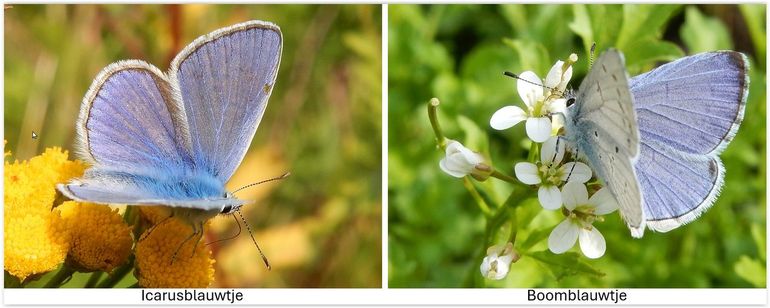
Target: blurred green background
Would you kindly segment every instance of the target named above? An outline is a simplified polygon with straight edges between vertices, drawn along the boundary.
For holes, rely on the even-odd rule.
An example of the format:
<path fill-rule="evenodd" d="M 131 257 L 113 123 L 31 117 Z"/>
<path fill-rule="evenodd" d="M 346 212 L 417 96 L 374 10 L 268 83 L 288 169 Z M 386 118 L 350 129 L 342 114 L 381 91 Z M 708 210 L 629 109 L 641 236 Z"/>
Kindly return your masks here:
<path fill-rule="evenodd" d="M 266 270 L 248 234 L 213 246 L 217 276 L 214 287 L 380 287 L 381 280 L 381 9 L 379 5 L 66 5 L 13 5 L 5 10 L 4 131 L 8 149 L 19 159 L 27 159 L 52 146 L 73 149 L 75 123 L 82 98 L 96 74 L 108 64 L 123 59 L 142 59 L 166 71 L 175 54 L 197 37 L 222 27 L 253 19 L 270 21 L 281 26 L 284 38 L 283 56 L 277 82 L 265 115 L 244 161 L 227 186 L 229 190 L 291 170 L 292 176 L 285 180 L 242 191 L 238 198 L 258 201 L 244 210 L 258 240 L 273 265 L 272 272 Z M 208 241 L 231 236 L 238 231 L 231 217 L 217 217 L 207 235 Z M 81 287 L 89 275 L 77 274 L 65 287 Z M 130 275 L 118 286 L 128 286 L 137 281 Z M 31 140 L 32 130 L 39 134 L 39 139 Z"/>
<path fill-rule="evenodd" d="M 459 287 L 464 286 L 535 287 L 765 287 L 766 141 L 766 54 L 765 5 L 390 5 L 389 10 L 389 103 L 388 107 L 389 283 L 390 287 Z M 447 138 L 458 140 L 489 157 L 497 169 L 513 176 L 513 163 L 525 160 L 529 144 L 520 142 L 525 139 L 523 124 L 504 131 L 493 131 L 488 124 L 493 112 L 506 105 L 525 106 L 516 92 L 516 81 L 501 75 L 506 70 L 518 73 L 530 69 L 543 78 L 555 61 L 576 53 L 579 57 L 571 83 L 575 89 L 587 72 L 590 43 L 596 41 L 598 53 L 612 46 L 624 52 L 629 74 L 633 76 L 668 61 L 703 51 L 729 49 L 746 53 L 751 63 L 751 82 L 745 118 L 737 135 L 721 157 L 727 169 L 725 186 L 716 204 L 696 221 L 667 233 L 646 232 L 644 239 L 633 239 L 617 214 L 606 216 L 604 222 L 595 224 L 607 240 L 607 253 L 596 261 L 580 256 L 579 262 L 604 274 L 586 274 L 576 265 L 552 265 L 524 255 L 502 281 L 484 280 L 479 272 L 486 221 L 462 183 L 439 170 L 439 161 L 444 155 L 436 146 L 425 107 L 431 97 L 440 98 L 439 118 Z M 515 246 L 521 251 L 547 251 L 545 236 L 564 217 L 557 211 L 542 211 L 533 192 L 516 210 L 521 228 Z M 509 184 L 493 179 L 480 184 L 498 204 L 504 202 L 511 191 Z"/>

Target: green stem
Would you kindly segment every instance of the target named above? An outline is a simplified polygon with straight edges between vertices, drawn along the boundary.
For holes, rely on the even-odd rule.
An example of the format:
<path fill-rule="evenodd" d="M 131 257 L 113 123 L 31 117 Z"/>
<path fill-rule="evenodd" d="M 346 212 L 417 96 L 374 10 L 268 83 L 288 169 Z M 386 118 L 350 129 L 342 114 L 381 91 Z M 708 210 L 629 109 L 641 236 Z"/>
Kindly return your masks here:
<path fill-rule="evenodd" d="M 73 275 L 75 271 L 69 267 L 65 263 L 61 269 L 57 272 L 55 276 L 50 279 L 44 286 L 44 288 L 57 288 L 61 286 L 63 282 L 69 279 Z"/>
<path fill-rule="evenodd" d="M 116 285 L 120 281 L 133 269 L 135 257 L 134 254 L 130 254 L 127 262 L 122 266 L 114 270 L 108 277 L 108 278 L 101 282 L 98 286 L 98 288 L 110 288 Z"/>
<path fill-rule="evenodd" d="M 104 272 L 100 271 L 97 271 L 93 273 L 92 274 L 87 282 L 84 287 L 85 288 L 94 288 L 98 282 L 101 278 Z"/>
<path fill-rule="evenodd" d="M 473 184 L 468 177 L 463 177 L 463 183 L 466 188 L 470 193 L 484 215 L 488 217 L 492 215 L 492 212 L 486 203 L 483 198 L 476 189 Z"/>
<path fill-rule="evenodd" d="M 436 136 L 436 140 L 439 146 L 443 150 L 446 146 L 446 139 L 443 135 L 440 125 L 438 121 L 437 110 L 440 103 L 437 98 L 432 98 L 428 105 L 428 113 L 431 124 L 432 127 Z"/>
<path fill-rule="evenodd" d="M 491 176 L 504 181 L 511 183 L 516 183 L 516 179 L 508 175 L 502 173 L 495 169 L 494 169 L 491 175 Z"/>

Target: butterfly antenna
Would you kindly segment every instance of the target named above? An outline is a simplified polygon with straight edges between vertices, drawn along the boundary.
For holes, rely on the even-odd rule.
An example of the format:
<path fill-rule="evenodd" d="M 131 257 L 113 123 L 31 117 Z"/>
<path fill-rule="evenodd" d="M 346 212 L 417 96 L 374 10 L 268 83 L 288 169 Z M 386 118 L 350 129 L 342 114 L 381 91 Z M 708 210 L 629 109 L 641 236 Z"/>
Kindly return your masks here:
<path fill-rule="evenodd" d="M 284 179 L 288 177 L 291 173 L 287 172 L 282 175 L 281 176 L 272 178 L 247 185 L 237 189 L 231 193 L 234 194 L 239 191 L 247 188 L 261 184 L 272 181 Z"/>
<path fill-rule="evenodd" d="M 509 71 L 504 71 L 504 75 L 512 78 L 526 82 L 536 86 L 542 87 L 552 91 L 555 91 L 555 89 L 550 87 L 545 86 L 545 85 L 534 82 L 521 78 L 520 76 Z"/>
<path fill-rule="evenodd" d="M 597 43 L 593 42 L 591 47 L 590 49 L 589 68 L 592 67 L 594 59 L 594 55 L 596 46 L 596 44 Z"/>
<path fill-rule="evenodd" d="M 267 258 L 261 249 L 254 237 L 250 227 L 239 209 L 239 210 L 236 211 L 246 226 L 249 234 L 252 240 L 259 252 L 262 258 L 264 263 L 268 270 L 271 270 L 271 266 Z"/>
<path fill-rule="evenodd" d="M 236 222 L 238 226 L 238 232 L 233 236 L 226 238 L 216 240 L 205 244 L 206 246 L 220 242 L 230 240 L 236 238 L 241 234 L 242 230 L 241 224 L 240 223 L 235 215 L 232 215 L 233 218 Z"/>

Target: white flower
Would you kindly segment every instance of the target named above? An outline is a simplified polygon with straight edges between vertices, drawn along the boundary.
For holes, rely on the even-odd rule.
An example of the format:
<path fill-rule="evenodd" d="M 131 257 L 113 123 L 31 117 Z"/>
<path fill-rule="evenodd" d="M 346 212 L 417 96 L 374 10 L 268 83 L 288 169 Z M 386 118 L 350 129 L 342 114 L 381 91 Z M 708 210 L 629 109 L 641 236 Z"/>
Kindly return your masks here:
<path fill-rule="evenodd" d="M 573 182 L 569 182 L 563 186 L 562 197 L 564 202 L 566 218 L 553 229 L 548 239 L 548 247 L 553 253 L 560 254 L 565 252 L 574 246 L 575 242 L 579 241 L 581 250 L 586 257 L 594 259 L 603 256 L 606 250 L 606 243 L 604 237 L 593 225 L 593 221 L 604 220 L 600 215 L 606 215 L 618 209 L 617 203 L 607 188 L 603 188 L 598 191 L 589 199 L 587 190 L 584 184 Z"/>
<path fill-rule="evenodd" d="M 564 61 L 557 61 L 549 72 L 545 80 L 541 81 L 534 72 L 526 71 L 519 75 L 517 86 L 518 93 L 527 107 L 526 111 L 516 106 L 506 106 L 495 112 L 490 120 L 490 126 L 495 129 L 502 130 L 512 127 L 522 121 L 527 120 L 525 124 L 527 135 L 534 142 L 541 143 L 547 140 L 562 124 L 552 122 L 551 114 L 562 113 L 566 110 L 566 101 L 563 97 L 564 90 L 572 75 L 571 59 L 577 60 L 577 56 L 572 54 L 566 65 Z"/>
<path fill-rule="evenodd" d="M 565 141 L 557 142 L 558 137 L 550 137 L 543 145 L 540 154 L 540 160 L 537 165 L 529 162 L 521 162 L 516 164 L 514 168 L 516 177 L 522 182 L 529 185 L 539 185 L 538 192 L 538 199 L 543 208 L 550 210 L 555 210 L 561 207 L 562 203 L 562 194 L 558 187 L 565 181 L 583 183 L 587 182 L 592 176 L 592 171 L 587 165 L 581 162 L 570 162 L 563 165 L 560 165 L 565 153 Z"/>
<path fill-rule="evenodd" d="M 480 166 L 484 161 L 483 156 L 466 148 L 459 142 L 452 140 L 448 140 L 448 143 L 446 147 L 446 157 L 441 160 L 439 165 L 440 165 L 441 170 L 454 177 L 461 178 L 472 173 L 477 170 L 478 167 L 487 167 L 485 166 Z"/>
<path fill-rule="evenodd" d="M 517 253 L 513 250 L 513 246 L 511 241 L 504 245 L 497 245 L 487 248 L 487 256 L 482 261 L 480 268 L 481 274 L 488 279 L 499 280 L 505 278 L 509 270 L 511 263 L 517 261 L 519 257 Z"/>

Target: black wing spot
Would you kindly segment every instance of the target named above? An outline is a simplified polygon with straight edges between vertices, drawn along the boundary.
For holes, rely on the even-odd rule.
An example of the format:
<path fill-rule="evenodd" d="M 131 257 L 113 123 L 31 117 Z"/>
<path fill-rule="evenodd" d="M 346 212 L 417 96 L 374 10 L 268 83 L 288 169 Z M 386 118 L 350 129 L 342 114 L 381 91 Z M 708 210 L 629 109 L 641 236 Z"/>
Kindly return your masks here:
<path fill-rule="evenodd" d="M 614 152 L 619 153 L 619 149 L 616 145 L 615 150 L 616 151 Z"/>
<path fill-rule="evenodd" d="M 614 81 L 617 81 L 617 79 L 616 75 L 613 74 L 612 77 Z"/>
<path fill-rule="evenodd" d="M 717 161 L 712 159 L 709 163 L 709 172 L 712 178 L 716 178 L 717 172 L 718 167 L 716 162 Z"/>
<path fill-rule="evenodd" d="M 598 137 L 598 131 L 596 131 L 594 132 L 596 137 Z"/>

